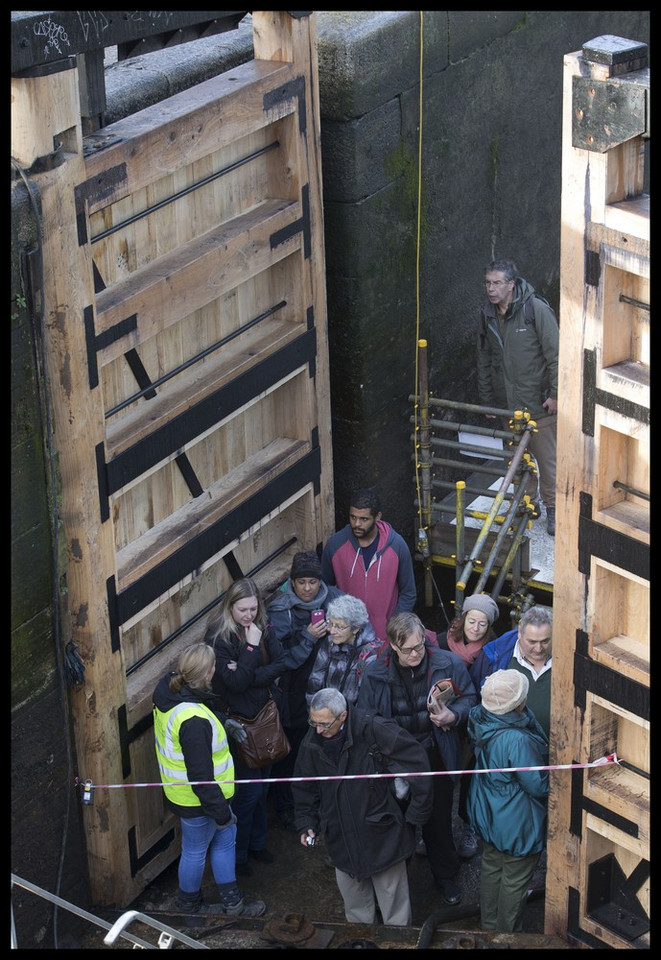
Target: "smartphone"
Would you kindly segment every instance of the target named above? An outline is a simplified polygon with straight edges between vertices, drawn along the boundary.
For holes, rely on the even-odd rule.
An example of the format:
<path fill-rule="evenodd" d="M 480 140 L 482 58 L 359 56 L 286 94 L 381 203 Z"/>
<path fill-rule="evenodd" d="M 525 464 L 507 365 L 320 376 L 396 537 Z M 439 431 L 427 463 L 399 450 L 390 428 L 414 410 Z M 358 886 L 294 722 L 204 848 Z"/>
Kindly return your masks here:
<path fill-rule="evenodd" d="M 320 609 L 311 611 L 311 625 L 314 625 L 320 622 L 325 620 L 326 615 L 324 610 Z"/>

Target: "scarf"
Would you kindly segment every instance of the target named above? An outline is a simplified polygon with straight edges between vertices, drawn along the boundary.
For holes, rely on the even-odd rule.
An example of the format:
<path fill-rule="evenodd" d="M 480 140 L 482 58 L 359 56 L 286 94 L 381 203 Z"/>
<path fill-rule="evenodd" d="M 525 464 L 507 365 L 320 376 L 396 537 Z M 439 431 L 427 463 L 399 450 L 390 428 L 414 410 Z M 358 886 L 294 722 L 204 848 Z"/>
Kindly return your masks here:
<path fill-rule="evenodd" d="M 488 639 L 488 631 L 484 638 L 478 641 L 465 642 L 463 636 L 463 631 L 459 625 L 453 629 L 450 627 L 447 632 L 447 644 L 450 651 L 458 655 L 468 667 L 473 663 Z"/>

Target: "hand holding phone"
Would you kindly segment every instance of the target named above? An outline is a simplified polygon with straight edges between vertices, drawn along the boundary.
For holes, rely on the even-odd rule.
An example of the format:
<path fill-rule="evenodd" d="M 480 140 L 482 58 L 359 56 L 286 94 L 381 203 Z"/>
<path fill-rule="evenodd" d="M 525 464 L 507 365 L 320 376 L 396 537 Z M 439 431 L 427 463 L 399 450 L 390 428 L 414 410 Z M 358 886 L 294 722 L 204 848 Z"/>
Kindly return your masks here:
<path fill-rule="evenodd" d="M 316 609 L 311 612 L 311 620 L 310 622 L 313 626 L 325 620 L 326 615 L 324 610 L 320 609 Z"/>

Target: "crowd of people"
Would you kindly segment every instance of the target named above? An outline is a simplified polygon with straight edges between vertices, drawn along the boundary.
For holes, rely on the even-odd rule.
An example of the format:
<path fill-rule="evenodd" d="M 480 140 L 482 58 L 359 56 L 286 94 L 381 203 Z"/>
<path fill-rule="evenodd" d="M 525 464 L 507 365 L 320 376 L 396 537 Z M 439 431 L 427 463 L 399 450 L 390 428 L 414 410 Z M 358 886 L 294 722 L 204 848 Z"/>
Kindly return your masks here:
<path fill-rule="evenodd" d="M 480 902 L 482 930 L 521 931 L 528 884 L 545 845 L 548 772 L 517 769 L 548 764 L 552 615 L 549 608 L 532 606 L 513 630 L 497 635 L 498 603 L 486 594 L 469 595 L 445 633 L 436 635 L 414 611 L 417 601 L 411 553 L 400 536 L 382 519 L 379 499 L 371 490 L 352 494 L 347 526 L 329 539 L 320 556 L 312 549 L 295 553 L 288 578 L 267 605 L 255 580 L 240 577 L 227 589 L 207 625 L 204 641 L 184 649 L 175 671 L 162 678 L 153 694 L 156 750 L 166 802 L 182 824 L 178 909 L 190 915 L 202 909 L 201 882 L 208 855 L 220 899 L 204 911 L 261 917 L 267 904 L 244 897 L 236 878 L 275 858 L 268 848 L 270 813 L 306 847 L 322 836 L 348 921 L 408 925 L 412 919 L 407 869 L 421 846 L 442 904 L 461 904 L 461 864 L 481 853 Z M 271 697 L 276 701 L 291 750 L 279 763 L 253 768 L 244 762 L 239 746 L 246 733 L 237 717 L 254 718 Z M 452 830 L 456 781 L 463 832 L 457 844 Z M 490 770 L 488 775 L 461 774 L 474 768 Z"/>
<path fill-rule="evenodd" d="M 366 487 L 351 494 L 347 524 L 329 537 L 320 554 L 308 549 L 294 554 L 289 577 L 267 605 L 255 580 L 243 576 L 228 587 L 209 621 L 203 641 L 183 650 L 174 671 L 161 678 L 153 694 L 155 746 L 166 803 L 181 823 L 178 907 L 184 913 L 210 912 L 257 917 L 266 911 L 266 903 L 244 897 L 236 876 L 251 876 L 254 864 L 273 862 L 268 846 L 270 802 L 277 822 L 307 846 L 323 836 L 348 921 L 407 925 L 412 921 L 407 868 L 414 852 L 424 854 L 441 900 L 450 906 L 461 903 L 461 863 L 480 854 L 480 923 L 484 930 L 521 931 L 527 886 L 546 843 L 548 772 L 538 768 L 548 763 L 552 653 L 552 612 L 536 605 L 522 614 L 516 627 L 497 635 L 498 604 L 484 593 L 467 596 L 446 632 L 436 635 L 416 615 L 417 591 L 411 553 L 403 537 L 384 520 L 378 495 Z M 536 424 L 528 446 L 537 466 L 528 481 L 537 516 L 545 505 L 548 534 L 555 534 L 555 503 L 558 325 L 553 310 L 509 260 L 500 259 L 484 267 L 485 298 L 480 314 L 476 353 L 479 397 L 490 418 L 503 410 L 527 409 Z M 253 719 L 274 700 L 290 747 L 284 758 L 255 767 L 244 757 L 240 744 L 248 735 L 240 718 Z M 203 906 L 200 885 L 208 856 L 220 902 Z M 464 827 L 458 845 L 453 835 L 453 803 L 459 778 L 458 813 Z"/>

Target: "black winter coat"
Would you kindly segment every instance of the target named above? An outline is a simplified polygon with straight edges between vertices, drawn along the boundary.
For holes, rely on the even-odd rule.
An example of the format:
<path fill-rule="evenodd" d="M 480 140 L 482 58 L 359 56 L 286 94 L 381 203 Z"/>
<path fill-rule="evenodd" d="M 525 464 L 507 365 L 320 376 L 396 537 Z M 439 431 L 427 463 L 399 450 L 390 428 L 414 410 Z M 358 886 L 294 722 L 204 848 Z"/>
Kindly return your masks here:
<path fill-rule="evenodd" d="M 284 652 L 271 627 L 267 625 L 258 646 L 254 647 L 241 643 L 236 634 L 232 634 L 227 642 L 207 631 L 205 641 L 214 647 L 216 655 L 216 667 L 212 682 L 213 692 L 218 695 L 222 707 L 230 714 L 238 714 L 249 719 L 255 717 L 268 700 L 270 690 L 280 707 L 280 696 L 276 681 L 283 670 Z M 228 665 L 231 660 L 237 662 L 237 670 L 230 670 Z"/>
<path fill-rule="evenodd" d="M 330 860 L 334 866 L 360 880 L 367 878 L 411 856 L 415 848 L 415 825 L 427 823 L 432 810 L 432 777 L 409 777 L 410 798 L 404 812 L 394 793 L 393 778 L 292 782 L 296 827 L 300 834 L 310 828 L 323 835 Z M 350 705 L 345 723 L 346 738 L 336 765 L 323 750 L 321 735 L 311 728 L 301 743 L 294 771 L 295 777 L 340 776 L 386 772 L 404 774 L 430 770 L 426 753 L 420 744 L 394 721 L 377 716 Z"/>

